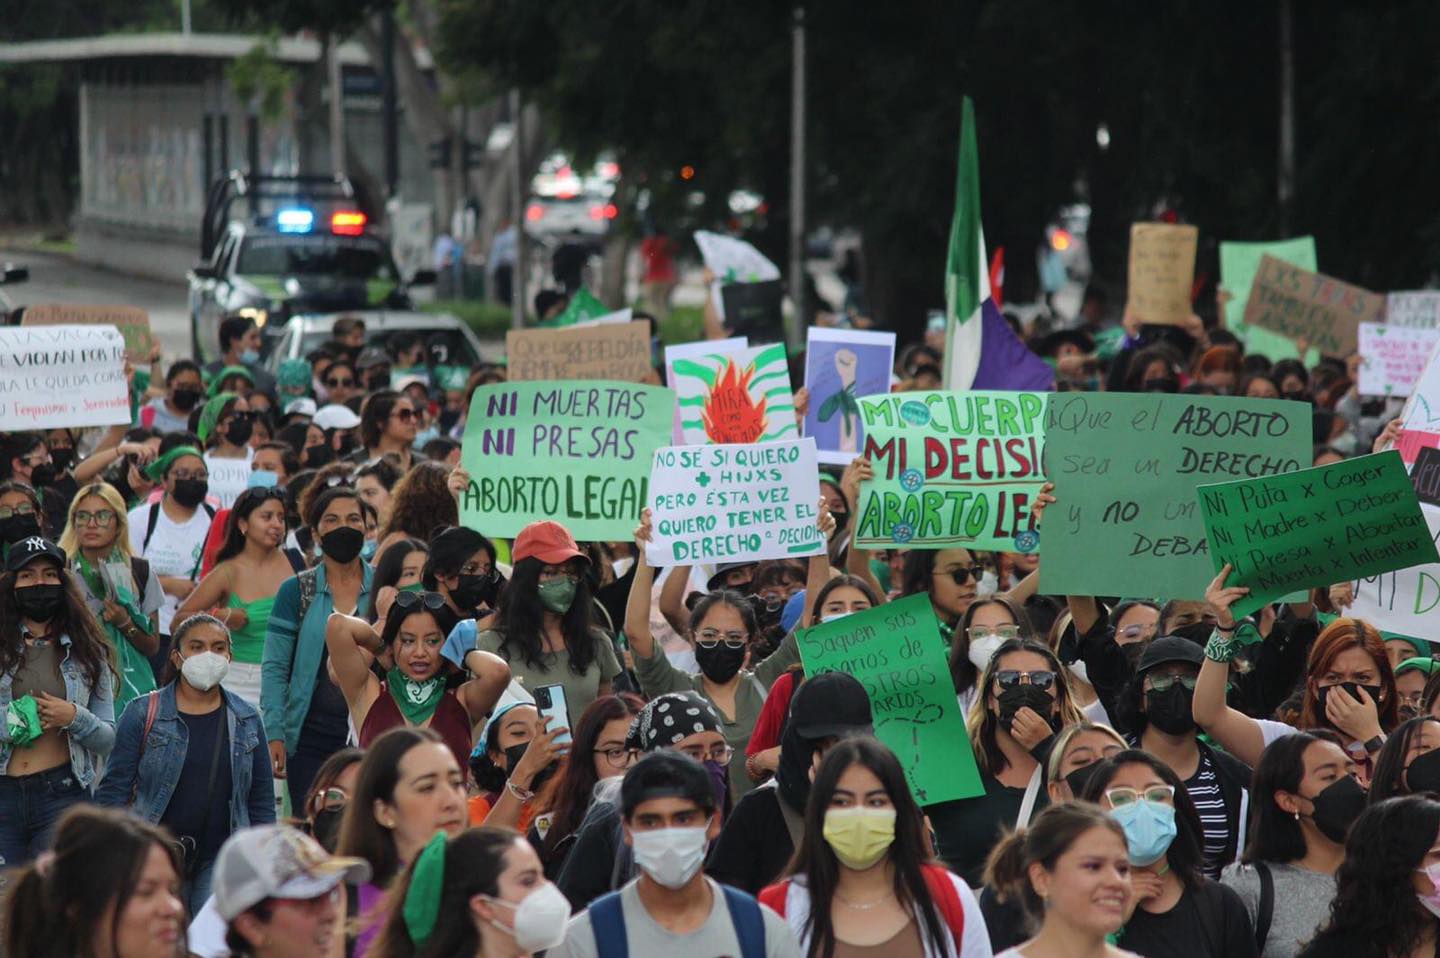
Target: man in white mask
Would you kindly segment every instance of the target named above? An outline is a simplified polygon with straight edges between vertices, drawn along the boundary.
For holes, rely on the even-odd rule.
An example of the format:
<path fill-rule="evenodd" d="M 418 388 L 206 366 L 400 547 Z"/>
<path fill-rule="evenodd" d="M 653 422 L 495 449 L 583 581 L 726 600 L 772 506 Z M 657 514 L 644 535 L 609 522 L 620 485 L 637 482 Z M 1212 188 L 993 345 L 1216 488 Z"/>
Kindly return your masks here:
<path fill-rule="evenodd" d="M 191 914 L 197 914 L 209 896 L 214 862 L 225 839 L 236 829 L 276 822 L 271 768 L 258 712 L 251 704 L 220 687 L 231 660 L 231 634 L 217 618 L 200 613 L 175 624 L 169 658 L 171 680 L 158 689 L 131 701 L 116 723 L 116 744 L 95 794 L 96 804 L 127 808 L 149 822 L 163 824 L 175 835 L 184 855 L 183 892 Z"/>
<path fill-rule="evenodd" d="M 710 775 L 700 763 L 681 752 L 665 750 L 647 755 L 626 772 L 620 791 L 624 841 L 631 847 L 640 875 L 621 888 L 592 902 L 587 910 L 571 919 L 563 945 L 547 953 L 554 958 L 605 958 L 612 955 L 730 955 L 742 958 L 799 958 L 799 949 L 784 920 L 750 896 L 706 877 L 701 870 L 709 842 L 720 833 L 720 817 Z"/>

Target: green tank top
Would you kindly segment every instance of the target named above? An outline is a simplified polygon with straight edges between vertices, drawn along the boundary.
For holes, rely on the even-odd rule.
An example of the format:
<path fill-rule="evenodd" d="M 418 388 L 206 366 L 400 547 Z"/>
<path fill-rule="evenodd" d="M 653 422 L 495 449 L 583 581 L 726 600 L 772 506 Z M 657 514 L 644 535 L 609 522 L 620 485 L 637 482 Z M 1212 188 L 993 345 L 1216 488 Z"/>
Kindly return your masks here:
<path fill-rule="evenodd" d="M 243 629 L 231 629 L 232 639 L 233 661 L 256 665 L 261 664 L 269 620 L 275 600 L 273 596 L 264 597 L 248 603 L 241 601 L 233 594 L 228 598 L 227 607 L 243 609 L 249 620 Z"/>

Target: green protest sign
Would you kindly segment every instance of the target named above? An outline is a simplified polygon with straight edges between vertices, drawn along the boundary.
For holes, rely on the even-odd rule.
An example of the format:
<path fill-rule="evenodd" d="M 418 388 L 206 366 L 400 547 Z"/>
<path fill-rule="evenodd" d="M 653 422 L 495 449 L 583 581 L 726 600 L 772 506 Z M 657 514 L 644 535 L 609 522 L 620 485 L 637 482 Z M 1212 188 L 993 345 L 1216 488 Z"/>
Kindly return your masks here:
<path fill-rule="evenodd" d="M 874 479 L 861 485 L 855 543 L 860 548 L 889 548 L 898 545 L 922 549 L 969 548 L 978 550 L 1036 552 L 1040 538 L 1029 515 L 1033 497 L 1043 483 L 1044 393 L 983 391 L 963 392 L 936 391 L 876 395 L 859 399 L 865 439 L 864 452 L 874 467 Z"/>
<path fill-rule="evenodd" d="M 1262 354 L 1275 361 L 1288 358 L 1304 358 L 1307 367 L 1314 365 L 1320 358 L 1319 351 L 1311 347 L 1306 357 L 1299 357 L 1295 341 L 1265 328 L 1248 326 L 1244 321 L 1249 294 L 1263 256 L 1268 255 L 1313 272 L 1317 269 L 1316 247 L 1313 236 L 1302 236 L 1291 239 L 1268 242 L 1244 242 L 1222 241 L 1219 248 L 1221 283 L 1230 297 L 1225 306 L 1225 325 L 1245 344 L 1249 352 Z"/>
<path fill-rule="evenodd" d="M 835 670 L 853 675 L 865 688 L 870 699 L 876 736 L 898 756 L 914 796 L 921 805 L 979 796 L 984 793 L 949 669 L 947 646 L 940 633 L 928 595 L 919 594 L 802 631 L 797 636 L 804 667 L 809 676 Z"/>
<path fill-rule="evenodd" d="M 1247 615 L 1294 590 L 1332 584 L 1440 561 L 1432 536 L 1398 451 L 1390 451 L 1281 475 L 1202 486 L 1197 490 L 1205 526 L 1213 544 L 1212 561 L 1215 572 L 1228 563 L 1234 568 L 1226 584 L 1248 586 L 1252 591 L 1233 606 L 1235 616 Z"/>
<path fill-rule="evenodd" d="M 1292 471 L 1311 461 L 1311 406 L 1287 401 L 1181 395 L 1071 392 L 1050 394 L 1046 417 L 1046 466 L 1058 500 L 1044 515 L 1040 590 L 1045 594 L 1158 596 L 1168 599 L 1200 599 L 1213 575 L 1205 529 L 1197 512 L 1194 489 L 1202 483 Z"/>
<path fill-rule="evenodd" d="M 533 520 L 552 519 L 564 524 L 578 540 L 622 540 L 630 536 L 647 501 L 650 470 L 655 450 L 668 442 L 675 406 L 674 391 L 660 387 L 604 381 L 542 381 L 484 385 L 474 392 L 463 441 L 462 464 L 472 478 L 460 501 L 461 523 L 486 535 L 509 538 Z"/>

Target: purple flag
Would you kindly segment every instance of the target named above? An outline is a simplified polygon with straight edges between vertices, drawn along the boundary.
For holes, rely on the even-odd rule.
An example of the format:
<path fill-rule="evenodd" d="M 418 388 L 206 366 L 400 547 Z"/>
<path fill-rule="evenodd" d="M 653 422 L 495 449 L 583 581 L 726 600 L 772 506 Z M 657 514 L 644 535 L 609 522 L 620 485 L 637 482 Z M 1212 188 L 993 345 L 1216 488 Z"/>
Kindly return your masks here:
<path fill-rule="evenodd" d="M 1015 334 L 994 303 L 993 299 L 987 298 L 981 308 L 982 334 L 978 366 L 971 388 L 977 390 L 1049 391 L 1054 389 L 1054 370 L 1039 357 L 1029 350 Z"/>

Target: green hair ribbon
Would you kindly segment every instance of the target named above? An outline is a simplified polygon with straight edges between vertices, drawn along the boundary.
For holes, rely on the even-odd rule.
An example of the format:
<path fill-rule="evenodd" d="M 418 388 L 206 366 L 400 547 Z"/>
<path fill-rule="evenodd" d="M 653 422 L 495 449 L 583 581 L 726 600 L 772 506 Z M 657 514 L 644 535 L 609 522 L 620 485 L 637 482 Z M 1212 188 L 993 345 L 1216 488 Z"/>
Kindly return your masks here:
<path fill-rule="evenodd" d="M 203 453 L 198 449 L 192 446 L 180 446 L 172 449 L 143 469 L 144 475 L 152 481 L 158 482 L 163 480 L 171 464 L 179 458 L 186 456 L 192 456 L 203 459 Z"/>
<path fill-rule="evenodd" d="M 202 442 L 207 442 L 218 423 L 225 405 L 240 398 L 238 394 L 233 392 L 221 392 L 209 400 L 203 408 L 197 426 L 197 434 Z"/>
<path fill-rule="evenodd" d="M 402 913 L 406 928 L 417 950 L 423 949 L 431 937 L 437 920 L 445 870 L 446 836 L 443 831 L 438 831 L 416 859 L 403 903 Z"/>

